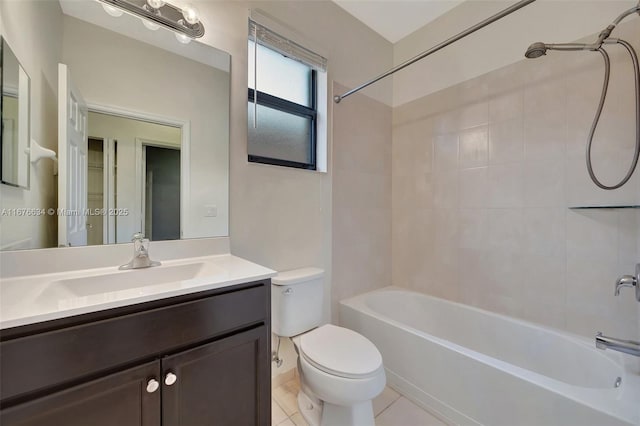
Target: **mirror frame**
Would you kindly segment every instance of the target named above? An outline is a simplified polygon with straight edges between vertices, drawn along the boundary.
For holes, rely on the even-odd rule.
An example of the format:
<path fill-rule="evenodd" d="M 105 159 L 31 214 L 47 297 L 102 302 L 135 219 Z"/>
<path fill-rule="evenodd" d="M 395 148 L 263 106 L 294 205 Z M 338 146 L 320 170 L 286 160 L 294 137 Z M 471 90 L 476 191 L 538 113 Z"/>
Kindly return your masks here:
<path fill-rule="evenodd" d="M 2 157 L 3 153 L 2 146 L 4 141 L 0 130 L 0 183 L 9 186 L 28 190 L 30 187 L 30 156 L 25 150 L 30 148 L 31 132 L 31 78 L 15 53 L 8 44 L 4 36 L 0 36 L 0 95 L 0 119 L 4 119 L 4 74 L 5 68 L 4 59 L 5 49 L 9 49 L 16 59 L 18 66 L 18 86 L 17 97 L 19 106 L 18 127 L 18 155 L 17 165 L 18 171 L 17 182 L 11 182 L 3 179 L 2 170 Z M 21 120 L 23 116 L 27 119 L 25 121 Z M 24 177 L 20 173 L 24 172 Z"/>

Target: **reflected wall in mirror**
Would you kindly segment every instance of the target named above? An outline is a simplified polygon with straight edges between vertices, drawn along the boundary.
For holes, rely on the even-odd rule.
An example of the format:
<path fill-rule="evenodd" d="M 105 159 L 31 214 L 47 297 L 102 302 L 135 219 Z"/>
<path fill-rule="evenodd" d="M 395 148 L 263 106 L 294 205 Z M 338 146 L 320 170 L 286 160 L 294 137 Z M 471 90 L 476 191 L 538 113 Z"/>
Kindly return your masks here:
<path fill-rule="evenodd" d="M 40 31 L 50 31 L 49 40 L 60 49 L 56 58 L 58 110 L 57 130 L 51 127 L 49 136 L 55 138 L 59 162 L 56 203 L 23 206 L 43 209 L 46 216 L 53 207 L 57 247 L 130 242 L 133 233 L 142 232 L 151 240 L 228 236 L 228 197 L 230 57 L 227 53 L 194 41 L 188 44 L 180 43 L 172 32 L 161 28 L 151 32 L 135 17 L 125 14 L 117 18 L 107 15 L 98 2 L 91 0 L 61 0 L 55 3 L 59 17 L 51 18 L 52 9 L 40 11 L 42 2 L 35 0 L 0 3 L 2 16 L 21 15 L 33 19 L 39 15 L 49 15 L 46 28 L 38 27 Z M 37 26 L 37 22 L 23 22 L 11 36 L 21 38 L 18 28 Z M 3 239 L 2 248 L 23 248 Z M 29 9 L 28 13 L 14 13 L 19 9 Z"/>
<path fill-rule="evenodd" d="M 25 150 L 29 147 L 30 129 L 30 79 L 13 51 L 3 37 L 0 41 L 2 53 L 2 69 L 1 74 L 2 96 L 1 103 L 2 129 L 0 139 L 1 149 L 0 154 L 1 180 L 3 184 L 19 187 L 28 188 L 29 184 L 29 158 Z"/>

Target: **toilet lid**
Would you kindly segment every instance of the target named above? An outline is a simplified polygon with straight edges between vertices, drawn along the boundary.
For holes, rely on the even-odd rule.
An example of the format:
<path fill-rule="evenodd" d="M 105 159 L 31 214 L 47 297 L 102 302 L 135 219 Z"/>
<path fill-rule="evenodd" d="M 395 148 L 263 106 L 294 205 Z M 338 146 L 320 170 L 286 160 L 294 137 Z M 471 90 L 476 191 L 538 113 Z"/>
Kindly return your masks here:
<path fill-rule="evenodd" d="M 316 367 L 330 374 L 350 378 L 360 378 L 372 375 L 382 367 L 382 358 L 380 353 L 373 343 L 363 336 L 351 330 L 328 324 L 318 328 L 301 336 L 300 343 L 300 349 L 305 358 Z"/>

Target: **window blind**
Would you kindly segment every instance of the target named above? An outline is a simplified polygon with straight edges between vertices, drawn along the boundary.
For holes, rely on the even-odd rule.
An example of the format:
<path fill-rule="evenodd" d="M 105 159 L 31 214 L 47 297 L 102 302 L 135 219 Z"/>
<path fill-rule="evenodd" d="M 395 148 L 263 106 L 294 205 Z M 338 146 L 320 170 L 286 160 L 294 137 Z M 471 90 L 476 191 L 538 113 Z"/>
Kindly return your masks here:
<path fill-rule="evenodd" d="M 257 43 L 273 50 L 291 59 L 302 63 L 318 71 L 326 72 L 327 64 L 327 59 L 284 37 L 251 19 L 249 19 L 249 36 L 251 40 L 256 39 Z"/>

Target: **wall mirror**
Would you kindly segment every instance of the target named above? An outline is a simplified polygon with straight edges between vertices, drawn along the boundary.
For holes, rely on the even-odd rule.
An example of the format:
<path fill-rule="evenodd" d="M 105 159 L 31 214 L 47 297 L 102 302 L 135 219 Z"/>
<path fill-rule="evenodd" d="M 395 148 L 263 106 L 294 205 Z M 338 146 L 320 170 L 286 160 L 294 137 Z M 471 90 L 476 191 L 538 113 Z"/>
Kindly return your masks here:
<path fill-rule="evenodd" d="M 228 236 L 229 126 L 230 54 L 194 40 L 184 45 L 173 32 L 144 25 L 141 19 L 124 13 L 115 18 L 94 0 L 59 0 L 61 28 L 51 34 L 61 46 L 58 68 L 57 176 L 57 205 L 23 206 L 44 208 L 43 214 L 48 215 L 55 209 L 51 222 L 57 229 L 57 240 L 53 246 L 77 246 L 131 242 L 133 233 L 142 232 L 153 241 L 222 236 Z M 4 8 L 39 7 L 38 0 L 25 0 L 20 2 L 5 2 Z M 28 28 L 35 23 L 25 22 L 21 28 Z"/>
<path fill-rule="evenodd" d="M 6 40 L 3 37 L 0 41 L 0 47 L 2 52 L 1 85 L 2 98 L 1 103 L 2 129 L 0 139 L 1 148 L 0 152 L 1 158 L 0 164 L 2 184 L 18 187 L 29 188 L 29 165 L 28 156 L 24 149 L 29 148 L 30 128 L 30 78 L 20 63 L 18 59 Z"/>

